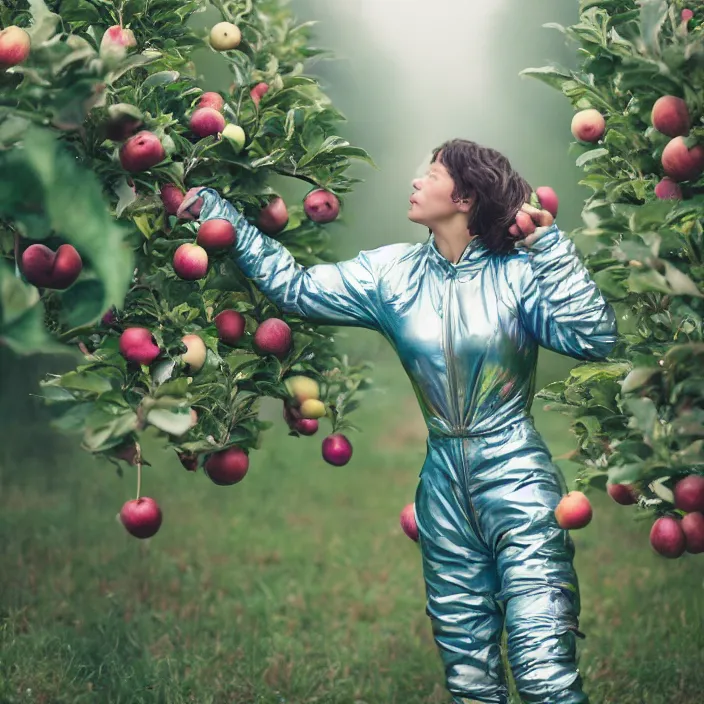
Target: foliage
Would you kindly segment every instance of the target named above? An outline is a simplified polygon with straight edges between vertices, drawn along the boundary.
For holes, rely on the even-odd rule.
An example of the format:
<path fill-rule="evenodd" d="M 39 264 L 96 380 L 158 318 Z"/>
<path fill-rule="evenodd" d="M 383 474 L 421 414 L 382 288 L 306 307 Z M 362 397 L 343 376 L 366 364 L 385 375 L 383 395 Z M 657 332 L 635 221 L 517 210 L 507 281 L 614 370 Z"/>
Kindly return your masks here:
<path fill-rule="evenodd" d="M 275 193 L 269 183 L 274 174 L 294 177 L 343 197 L 359 180 L 346 174 L 354 159 L 375 165 L 367 153 L 334 133 L 343 119 L 314 78 L 303 73 L 305 60 L 324 53 L 308 45 L 310 23 L 298 24 L 280 1 L 230 0 L 213 2 L 224 20 L 238 25 L 243 38 L 237 49 L 220 52 L 234 78 L 222 111 L 227 122 L 242 128 L 247 136 L 244 150 L 220 134 L 200 139 L 190 131 L 189 118 L 203 93 L 191 56 L 195 49 L 209 47 L 209 30 L 193 30 L 187 21 L 208 6 L 200 0 L 52 0 L 20 0 L 0 8 L 0 23 L 26 28 L 33 39 L 28 60 L 0 74 L 0 151 L 3 197 L 0 208 L 2 319 L 1 337 L 17 351 L 55 350 L 59 340 L 84 354 L 75 370 L 45 380 L 42 392 L 63 431 L 80 432 L 84 449 L 141 465 L 139 436 L 151 427 L 177 452 L 202 455 L 236 445 L 247 451 L 260 446 L 267 424 L 258 418 L 261 397 L 289 398 L 283 379 L 302 373 L 319 380 L 333 432 L 353 428 L 347 416 L 368 384 L 369 363 L 353 364 L 337 353 L 332 329 L 284 315 L 243 276 L 228 253 L 211 253 L 207 276 L 193 282 L 177 277 L 171 261 L 178 246 L 194 240 L 198 225 L 168 216 L 160 196 L 161 186 L 173 183 L 183 190 L 198 186 L 214 187 L 253 220 Z M 36 289 L 21 278 L 20 251 L 31 241 L 74 244 L 85 264 L 77 282 L 63 291 Z M 288 204 L 289 223 L 278 237 L 303 266 L 331 260 L 329 231 L 306 218 L 302 204 Z M 158 136 L 166 157 L 148 170 L 126 172 L 119 158 L 122 142 L 139 128 Z M 259 322 L 272 317 L 283 317 L 293 330 L 293 348 L 285 359 L 256 353 L 251 341 Z M 119 352 L 119 336 L 126 327 L 148 327 L 162 353 L 149 366 L 130 363 Z M 224 309 L 234 309 L 246 316 L 246 336 L 232 347 L 218 340 L 214 317 Z M 205 365 L 195 374 L 182 360 L 184 334 L 200 335 L 208 350 Z M 132 30 L 137 47 L 110 48 L 106 33 L 109 27 Z M 270 87 L 259 103 L 253 99 L 251 89 L 263 81 Z"/>
<path fill-rule="evenodd" d="M 704 178 L 681 182 L 682 199 L 659 199 L 654 189 L 665 175 L 660 157 L 671 138 L 652 127 L 651 112 L 656 100 L 668 94 L 686 100 L 692 127 L 685 136 L 688 148 L 704 141 L 704 8 L 693 2 L 694 18 L 683 23 L 681 13 L 688 3 L 659 0 L 581 0 L 579 22 L 571 27 L 547 24 L 578 44 L 579 70 L 568 70 L 555 66 L 527 69 L 521 72 L 560 90 L 577 111 L 594 108 L 604 116 L 607 130 L 598 143 L 573 143 L 570 148 L 585 176 L 580 182 L 592 190 L 582 212 L 584 225 L 575 234 L 591 240 L 594 247 L 584 259 L 595 280 L 618 314 L 620 341 L 607 364 L 579 364 L 566 380 L 548 385 L 537 396 L 548 401 L 547 408 L 570 415 L 579 446 L 570 457 L 581 464 L 577 485 L 605 488 L 606 482 L 634 484 L 640 492 L 641 519 L 654 514 L 682 514 L 673 507 L 672 486 L 685 475 L 704 472 L 704 293 Z"/>

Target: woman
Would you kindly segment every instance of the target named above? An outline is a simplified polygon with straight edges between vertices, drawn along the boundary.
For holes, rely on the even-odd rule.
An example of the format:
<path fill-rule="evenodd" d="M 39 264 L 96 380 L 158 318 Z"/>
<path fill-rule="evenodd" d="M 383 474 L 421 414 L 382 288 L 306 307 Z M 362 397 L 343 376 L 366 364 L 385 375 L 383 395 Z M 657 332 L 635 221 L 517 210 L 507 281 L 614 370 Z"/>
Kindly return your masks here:
<path fill-rule="evenodd" d="M 279 242 L 262 234 L 212 189 L 202 189 L 182 204 L 181 214 L 200 212 L 199 219 L 226 218 L 237 227 L 236 261 L 246 275 L 286 313 L 327 324 L 357 326 L 377 330 L 389 340 L 410 378 L 428 427 L 427 455 L 421 471 L 415 499 L 429 615 L 446 674 L 446 684 L 456 703 L 508 703 L 508 693 L 499 650 L 502 628 L 507 627 L 509 663 L 523 701 L 548 704 L 587 703 L 575 658 L 580 607 L 578 579 L 573 567 L 574 544 L 568 532 L 559 527 L 553 512 L 566 489 L 564 478 L 534 426 L 530 415 L 539 345 L 580 360 L 604 360 L 618 340 L 614 312 L 591 279 L 574 246 L 555 225 L 551 213 L 527 205 L 531 189 L 500 153 L 465 140 L 450 140 L 435 150 L 427 174 L 414 182 L 408 218 L 429 228 L 431 234 L 423 244 L 394 244 L 362 252 L 353 260 L 302 268 Z M 521 208 L 539 225 L 534 233 L 518 241 L 508 232 Z"/>

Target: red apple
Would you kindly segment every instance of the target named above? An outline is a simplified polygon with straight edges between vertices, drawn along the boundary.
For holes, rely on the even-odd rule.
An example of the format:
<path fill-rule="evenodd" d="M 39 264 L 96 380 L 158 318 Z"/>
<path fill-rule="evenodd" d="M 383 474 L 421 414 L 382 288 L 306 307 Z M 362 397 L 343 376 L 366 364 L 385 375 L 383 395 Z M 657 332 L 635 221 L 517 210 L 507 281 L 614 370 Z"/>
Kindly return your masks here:
<path fill-rule="evenodd" d="M 347 437 L 340 433 L 335 433 L 326 437 L 322 443 L 322 455 L 324 460 L 330 464 L 336 466 L 342 466 L 348 463 L 351 458 L 353 449 L 351 444 Z"/>
<path fill-rule="evenodd" d="M 246 319 L 242 314 L 234 310 L 224 310 L 217 315 L 214 320 L 218 334 L 219 340 L 225 344 L 232 346 L 236 345 L 244 335 L 246 326 Z"/>
<path fill-rule="evenodd" d="M 219 112 L 224 108 L 224 99 L 218 92 L 206 92 L 201 95 L 198 104 L 198 108 L 211 108 L 216 110 Z"/>
<path fill-rule="evenodd" d="M 680 524 L 685 537 L 686 551 L 692 554 L 697 554 L 704 553 L 704 514 L 700 512 L 692 512 L 685 515 L 682 519 Z"/>
<path fill-rule="evenodd" d="M 162 513 L 160 508 L 154 499 L 147 497 L 141 497 L 138 499 L 127 501 L 123 506 L 120 512 L 120 520 L 128 532 L 135 537 L 142 539 L 150 538 L 158 532 L 162 522 Z"/>
<path fill-rule="evenodd" d="M 686 102 L 681 98 L 670 95 L 659 97 L 654 104 L 651 113 L 651 119 L 653 127 L 661 133 L 671 137 L 675 137 L 685 135 L 689 132 L 690 126 L 690 117 Z"/>
<path fill-rule="evenodd" d="M 604 134 L 605 130 L 605 121 L 602 115 L 595 109 L 586 109 L 578 112 L 574 115 L 571 124 L 571 131 L 575 139 L 583 142 L 592 143 L 598 142 Z"/>
<path fill-rule="evenodd" d="M 405 534 L 415 542 L 419 542 L 419 535 L 415 513 L 415 503 L 410 503 L 403 508 L 400 514 L 400 524 Z"/>
<path fill-rule="evenodd" d="M 589 524 L 592 518 L 592 508 L 588 498 L 582 491 L 571 491 L 562 497 L 555 511 L 557 522 L 560 527 L 567 530 L 580 529 Z"/>
<path fill-rule="evenodd" d="M 184 193 L 176 184 L 166 184 L 160 188 L 160 195 L 167 214 L 171 215 L 175 215 L 184 199 Z"/>
<path fill-rule="evenodd" d="M 119 24 L 108 28 L 102 36 L 99 52 L 101 59 L 109 58 L 121 59 L 125 57 L 129 48 L 135 47 L 137 43 L 132 29 L 123 29 Z"/>
<path fill-rule="evenodd" d="M 692 474 L 679 480 L 674 487 L 674 503 L 676 508 L 688 512 L 704 512 L 704 476 Z"/>
<path fill-rule="evenodd" d="M 76 281 L 82 269 L 82 261 L 80 255 L 72 245 L 64 244 L 59 246 L 55 252 L 45 245 L 39 244 L 32 244 L 22 253 L 22 270 L 27 280 L 34 285 L 40 287 L 61 290 L 68 288 Z"/>
<path fill-rule="evenodd" d="M 680 186 L 674 181 L 667 177 L 664 177 L 655 187 L 655 194 L 658 199 L 671 199 L 682 200 L 682 192 Z"/>
<path fill-rule="evenodd" d="M 613 500 L 622 505 L 630 505 L 638 503 L 637 494 L 632 485 L 622 484 L 614 484 L 606 482 L 607 492 Z"/>
<path fill-rule="evenodd" d="M 131 327 L 124 330 L 120 337 L 119 344 L 119 349 L 124 358 L 131 362 L 148 365 L 150 364 L 158 357 L 160 350 L 153 337 L 151 331 L 143 327 Z"/>
<path fill-rule="evenodd" d="M 197 472 L 198 464 L 198 455 L 186 452 L 176 453 L 183 467 L 190 471 Z"/>
<path fill-rule="evenodd" d="M 233 446 L 224 450 L 209 455 L 206 460 L 204 466 L 204 470 L 208 477 L 216 484 L 222 486 L 232 485 L 242 480 L 248 471 L 249 465 L 249 460 L 248 456 L 241 448 Z"/>
<path fill-rule="evenodd" d="M 539 187 L 535 191 L 542 208 L 550 212 L 556 218 L 558 211 L 558 205 L 559 201 L 556 192 L 550 187 L 545 186 Z"/>
<path fill-rule="evenodd" d="M 270 354 L 280 359 L 284 359 L 292 347 L 292 336 L 291 329 L 285 321 L 277 318 L 271 318 L 264 321 L 260 324 L 255 332 L 253 340 L 253 345 L 256 351 L 263 355 Z"/>
<path fill-rule="evenodd" d="M 685 23 L 689 22 L 694 16 L 694 12 L 690 9 L 685 8 L 681 12 L 681 21 Z"/>
<path fill-rule="evenodd" d="M 181 278 L 187 280 L 196 280 L 202 278 L 206 275 L 208 266 L 208 257 L 207 252 L 197 244 L 185 243 L 178 247 L 174 254 L 173 261 L 173 267 L 176 274 Z"/>
<path fill-rule="evenodd" d="M 317 419 L 302 418 L 296 420 L 293 427 L 299 434 L 306 436 L 312 436 L 319 430 L 319 423 Z"/>
<path fill-rule="evenodd" d="M 12 25 L 0 31 L 0 71 L 24 62 L 30 53 L 31 41 L 28 33 L 23 29 L 14 25 Z"/>
<path fill-rule="evenodd" d="M 236 235 L 233 225 L 227 219 L 212 219 L 202 222 L 199 227 L 196 241 L 198 245 L 209 251 L 230 248 L 235 243 Z"/>
<path fill-rule="evenodd" d="M 665 147 L 661 157 L 663 168 L 667 176 L 678 182 L 697 179 L 704 170 L 704 146 L 699 144 L 688 150 L 684 138 L 680 136 L 672 139 Z"/>
<path fill-rule="evenodd" d="M 121 147 L 119 153 L 120 162 L 124 169 L 130 172 L 140 172 L 151 168 L 165 159 L 166 155 L 165 151 L 158 137 L 153 133 L 144 129 L 128 139 Z"/>
<path fill-rule="evenodd" d="M 685 552 L 686 546 L 686 542 L 685 535 L 680 524 L 680 520 L 672 517 L 660 517 L 654 523 L 650 532 L 650 541 L 652 546 L 660 555 L 671 559 L 680 557 Z"/>
<path fill-rule="evenodd" d="M 259 230 L 268 235 L 274 235 L 284 230 L 289 221 L 289 217 L 286 205 L 284 201 L 281 197 L 276 197 L 270 202 L 260 211 L 257 223 Z"/>
<path fill-rule="evenodd" d="M 200 138 L 219 134 L 225 128 L 225 119 L 219 111 L 211 107 L 199 107 L 193 113 L 190 119 L 190 130 Z"/>
<path fill-rule="evenodd" d="M 268 92 L 269 88 L 268 84 L 261 82 L 256 85 L 252 88 L 250 92 L 250 96 L 258 108 L 261 98 Z"/>
<path fill-rule="evenodd" d="M 322 189 L 317 189 L 308 193 L 304 200 L 304 210 L 307 217 L 314 222 L 323 224 L 328 223 L 334 220 L 338 217 L 340 210 L 340 203 L 337 197 L 329 191 Z"/>

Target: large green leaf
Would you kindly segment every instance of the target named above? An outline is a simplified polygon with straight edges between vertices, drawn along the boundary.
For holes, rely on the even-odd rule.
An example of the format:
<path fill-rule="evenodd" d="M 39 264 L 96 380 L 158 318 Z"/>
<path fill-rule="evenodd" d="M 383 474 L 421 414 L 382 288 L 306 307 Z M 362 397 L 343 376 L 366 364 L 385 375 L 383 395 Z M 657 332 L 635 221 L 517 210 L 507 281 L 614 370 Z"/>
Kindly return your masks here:
<path fill-rule="evenodd" d="M 21 281 L 4 262 L 0 259 L 0 344 L 5 344 L 18 354 L 70 352 L 70 349 L 57 343 L 46 330 L 44 319 L 44 307 L 36 288 Z"/>

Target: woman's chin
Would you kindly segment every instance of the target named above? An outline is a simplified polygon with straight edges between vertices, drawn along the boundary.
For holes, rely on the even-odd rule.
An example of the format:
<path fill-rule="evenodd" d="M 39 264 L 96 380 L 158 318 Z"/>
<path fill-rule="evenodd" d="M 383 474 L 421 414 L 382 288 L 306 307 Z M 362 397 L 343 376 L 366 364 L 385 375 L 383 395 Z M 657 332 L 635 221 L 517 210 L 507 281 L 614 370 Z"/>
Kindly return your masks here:
<path fill-rule="evenodd" d="M 410 221 L 419 224 L 424 224 L 423 219 L 421 214 L 417 212 L 417 207 L 411 207 L 408 211 L 407 216 Z"/>

